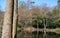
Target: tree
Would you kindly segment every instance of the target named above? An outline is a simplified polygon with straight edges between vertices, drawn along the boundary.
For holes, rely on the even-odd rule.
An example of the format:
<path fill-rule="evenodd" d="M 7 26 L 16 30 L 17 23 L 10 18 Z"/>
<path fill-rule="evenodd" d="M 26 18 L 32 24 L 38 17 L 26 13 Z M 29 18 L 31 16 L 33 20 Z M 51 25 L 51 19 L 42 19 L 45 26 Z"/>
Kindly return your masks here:
<path fill-rule="evenodd" d="M 4 18 L 3 28 L 2 33 L 2 38 L 12 38 L 12 23 L 13 19 L 12 21 L 13 17 L 12 19 L 13 11 L 13 7 L 14 9 L 13 2 L 15 0 L 6 0 L 6 12 Z"/>
<path fill-rule="evenodd" d="M 16 37 L 17 25 L 18 21 L 17 23 L 18 19 L 18 0 L 14 0 L 14 9 L 13 20 L 13 27 L 12 34 L 12 38 L 16 38 Z"/>

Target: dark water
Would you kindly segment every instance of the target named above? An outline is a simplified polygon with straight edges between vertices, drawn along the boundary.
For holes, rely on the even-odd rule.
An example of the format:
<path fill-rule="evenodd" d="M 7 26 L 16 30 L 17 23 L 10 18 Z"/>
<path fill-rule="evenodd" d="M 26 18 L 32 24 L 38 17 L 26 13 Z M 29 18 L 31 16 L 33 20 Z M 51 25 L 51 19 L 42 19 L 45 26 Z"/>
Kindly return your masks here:
<path fill-rule="evenodd" d="M 60 38 L 60 34 L 52 33 L 51 32 L 44 34 L 44 32 L 38 32 L 38 36 L 37 33 L 37 32 L 28 33 L 28 32 L 19 31 L 17 34 L 17 38 Z"/>

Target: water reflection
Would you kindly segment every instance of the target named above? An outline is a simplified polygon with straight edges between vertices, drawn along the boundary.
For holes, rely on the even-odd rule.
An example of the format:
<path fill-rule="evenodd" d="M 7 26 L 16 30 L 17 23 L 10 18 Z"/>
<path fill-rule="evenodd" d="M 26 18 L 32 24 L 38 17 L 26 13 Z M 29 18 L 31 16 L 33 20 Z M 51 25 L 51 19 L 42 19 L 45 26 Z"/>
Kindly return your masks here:
<path fill-rule="evenodd" d="M 52 33 L 50 32 L 45 34 L 42 32 L 38 32 L 38 37 L 37 36 L 37 32 L 27 33 L 28 32 L 18 31 L 17 36 L 17 38 L 56 38 L 60 38 L 60 34 Z"/>

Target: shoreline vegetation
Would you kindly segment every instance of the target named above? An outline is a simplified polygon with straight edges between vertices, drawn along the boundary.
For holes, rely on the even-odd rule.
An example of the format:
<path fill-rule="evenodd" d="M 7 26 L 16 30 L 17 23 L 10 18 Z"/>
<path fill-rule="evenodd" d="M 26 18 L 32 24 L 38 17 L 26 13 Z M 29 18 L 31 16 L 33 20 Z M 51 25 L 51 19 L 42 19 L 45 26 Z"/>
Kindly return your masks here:
<path fill-rule="evenodd" d="M 40 32 L 38 31 L 44 32 L 44 28 L 40 28 L 28 27 L 27 28 L 23 27 L 24 28 L 17 28 L 17 31 L 20 30 L 31 33 L 32 32 L 37 31 Z M 52 32 L 60 34 L 60 28 L 56 28 L 52 29 L 46 28 L 45 31 L 48 32 Z"/>

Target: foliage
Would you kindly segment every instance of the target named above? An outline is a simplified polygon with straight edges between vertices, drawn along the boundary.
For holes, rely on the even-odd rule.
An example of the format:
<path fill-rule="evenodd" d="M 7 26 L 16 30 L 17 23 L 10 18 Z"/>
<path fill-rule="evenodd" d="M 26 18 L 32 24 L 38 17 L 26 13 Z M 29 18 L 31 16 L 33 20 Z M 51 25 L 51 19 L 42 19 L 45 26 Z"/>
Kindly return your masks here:
<path fill-rule="evenodd" d="M 44 22 L 47 19 L 47 21 L 46 22 L 47 24 L 45 24 L 45 25 L 47 25 L 48 28 L 50 27 L 50 28 L 55 28 L 55 27 L 58 27 L 60 25 L 60 18 L 59 17 L 60 17 L 60 12 L 58 8 L 58 5 L 53 8 L 49 8 L 49 7 L 47 7 L 47 5 L 42 5 L 42 6 L 35 6 L 30 9 L 26 10 L 27 6 L 26 6 L 27 4 L 24 2 L 21 3 L 19 7 L 19 10 L 23 10 L 19 12 L 20 13 L 19 15 L 20 15 L 19 18 L 21 21 L 20 21 L 20 26 L 22 24 L 25 25 L 25 21 L 26 21 L 27 25 L 30 25 L 31 26 L 31 25 L 37 27 L 37 24 L 38 24 L 38 27 L 44 27 Z M 27 19 L 28 21 L 26 21 Z M 22 15 L 24 15 L 22 16 Z M 23 6 L 24 5 L 24 6 Z M 22 7 L 23 7 L 23 8 Z M 22 8 L 22 9 L 21 8 Z M 25 20 L 25 21 L 24 21 Z"/>

